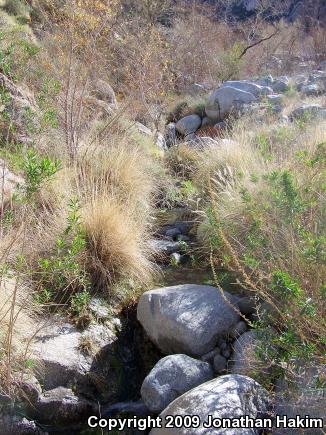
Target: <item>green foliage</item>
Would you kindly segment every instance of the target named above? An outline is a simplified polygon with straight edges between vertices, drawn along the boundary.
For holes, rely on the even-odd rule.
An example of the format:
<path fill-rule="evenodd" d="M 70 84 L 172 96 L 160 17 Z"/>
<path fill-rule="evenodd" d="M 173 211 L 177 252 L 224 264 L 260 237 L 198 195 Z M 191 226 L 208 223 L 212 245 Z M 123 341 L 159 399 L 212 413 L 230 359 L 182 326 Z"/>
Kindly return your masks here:
<path fill-rule="evenodd" d="M 300 212 L 303 212 L 305 208 L 305 204 L 297 187 L 295 184 L 293 174 L 287 170 L 282 171 L 274 171 L 270 174 L 268 178 L 272 186 L 271 194 L 273 199 L 274 204 L 277 208 L 288 221 L 292 222 Z"/>
<path fill-rule="evenodd" d="M 71 298 L 70 303 L 70 310 L 71 314 L 75 317 L 80 317 L 85 314 L 89 305 L 90 299 L 90 293 L 86 290 L 74 294 Z"/>
<path fill-rule="evenodd" d="M 61 164 L 60 160 L 53 161 L 47 157 L 43 157 L 39 155 L 31 148 L 27 153 L 25 160 L 23 161 L 22 168 L 24 174 L 25 184 L 22 188 L 26 197 L 29 198 L 38 191 L 43 184 L 53 177 L 60 168 Z"/>
<path fill-rule="evenodd" d="M 28 68 L 29 62 L 39 53 L 39 48 L 33 43 L 20 35 L 19 28 L 8 31 L 0 31 L 0 69 L 4 74 L 14 80 L 18 80 L 22 78 L 26 75 L 26 68 Z"/>
<path fill-rule="evenodd" d="M 209 243 L 216 255 L 216 264 L 221 264 L 238 275 L 241 285 L 258 294 L 261 299 L 269 303 L 271 312 L 262 314 L 265 323 L 260 323 L 255 326 L 267 328 L 273 325 L 278 333 L 269 343 L 271 347 L 267 352 L 264 348 L 262 353 L 275 367 L 273 375 L 277 376 L 285 372 L 290 375 L 293 366 L 303 359 L 310 361 L 316 358 L 324 358 L 324 348 L 326 341 L 325 326 L 326 292 L 325 288 L 326 264 L 326 249 L 325 224 L 326 210 L 325 201 L 326 181 L 325 176 L 326 148 L 324 142 L 301 150 L 283 165 L 277 151 L 288 152 L 287 148 L 274 147 L 275 137 L 290 144 L 293 130 L 287 129 L 274 130 L 271 136 L 262 133 L 256 136 L 256 143 L 266 160 L 273 161 L 274 170 L 256 178 L 254 185 L 245 180 L 234 187 L 237 193 L 231 196 L 240 198 L 237 212 L 231 205 L 229 212 L 229 197 L 219 198 L 214 204 L 214 195 L 212 206 L 206 210 L 209 232 Z"/>
<path fill-rule="evenodd" d="M 84 311 L 89 301 L 89 290 L 90 284 L 88 276 L 82 264 L 82 259 L 86 243 L 85 238 L 85 233 L 81 225 L 79 212 L 80 208 L 78 201 L 75 199 L 69 203 L 69 212 L 67 220 L 67 226 L 61 238 L 57 239 L 56 244 L 50 255 L 44 258 L 39 258 L 38 261 L 36 277 L 38 278 L 38 285 L 37 302 L 47 304 L 53 301 L 60 303 L 69 303 L 72 315 L 77 316 L 81 315 Z"/>
<path fill-rule="evenodd" d="M 272 274 L 271 287 L 274 292 L 282 299 L 289 300 L 296 299 L 304 294 L 298 283 L 291 278 L 287 272 L 277 271 Z"/>
<path fill-rule="evenodd" d="M 45 130 L 44 129 L 49 126 L 55 129 L 58 125 L 57 112 L 54 101 L 61 89 L 61 83 L 57 80 L 46 77 L 45 78 L 37 95 L 37 101 L 38 105 L 42 111 L 41 129 Z"/>

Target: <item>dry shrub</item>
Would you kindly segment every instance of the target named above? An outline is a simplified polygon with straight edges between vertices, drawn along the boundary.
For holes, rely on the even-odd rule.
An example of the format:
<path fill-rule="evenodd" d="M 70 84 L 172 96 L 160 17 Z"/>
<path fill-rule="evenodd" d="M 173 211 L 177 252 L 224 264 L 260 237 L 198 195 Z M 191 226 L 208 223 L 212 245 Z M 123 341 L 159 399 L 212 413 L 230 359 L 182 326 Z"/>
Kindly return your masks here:
<path fill-rule="evenodd" d="M 236 74 L 236 65 L 232 60 L 231 51 L 235 44 L 236 40 L 232 27 L 223 22 L 214 21 L 209 15 L 209 9 L 206 9 L 206 14 L 196 8 L 190 8 L 190 12 L 185 17 L 181 16 L 175 19 L 174 26 L 170 33 L 170 39 L 171 49 L 170 56 L 172 63 L 172 67 L 176 77 L 176 85 L 179 90 L 187 89 L 188 86 L 197 82 L 207 82 L 214 85 L 219 81 L 222 81 Z"/>

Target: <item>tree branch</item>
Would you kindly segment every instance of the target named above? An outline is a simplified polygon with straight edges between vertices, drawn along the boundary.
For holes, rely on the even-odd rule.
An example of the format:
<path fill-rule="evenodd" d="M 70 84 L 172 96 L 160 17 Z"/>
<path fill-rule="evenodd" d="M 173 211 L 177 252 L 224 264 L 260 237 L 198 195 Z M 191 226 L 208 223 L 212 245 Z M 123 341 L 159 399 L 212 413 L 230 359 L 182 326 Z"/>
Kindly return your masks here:
<path fill-rule="evenodd" d="M 267 37 L 263 38 L 248 46 L 244 49 L 238 58 L 239 60 L 246 54 L 248 50 L 260 44 L 265 41 L 269 40 L 275 36 L 279 31 L 279 29 L 276 29 L 272 34 Z"/>

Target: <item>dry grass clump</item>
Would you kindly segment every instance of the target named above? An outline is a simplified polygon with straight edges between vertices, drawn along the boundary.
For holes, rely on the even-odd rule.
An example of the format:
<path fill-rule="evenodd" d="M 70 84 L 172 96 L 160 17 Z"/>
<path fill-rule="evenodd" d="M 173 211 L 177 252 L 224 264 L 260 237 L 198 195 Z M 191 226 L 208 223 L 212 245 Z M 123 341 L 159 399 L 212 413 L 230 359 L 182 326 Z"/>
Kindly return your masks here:
<path fill-rule="evenodd" d="M 116 146 L 109 143 L 105 143 L 100 147 L 92 147 L 88 149 L 86 154 L 78 169 L 80 173 L 78 187 L 81 191 L 81 195 L 107 194 L 118 196 L 125 201 L 134 209 L 138 209 L 141 214 L 145 210 L 150 207 L 157 188 L 154 177 L 156 174 L 156 164 L 149 154 L 148 154 L 138 146 L 123 143 L 123 138 L 119 145 Z"/>
<path fill-rule="evenodd" d="M 128 203 L 119 200 L 112 195 L 102 196 L 101 195 L 96 197 L 88 203 L 83 211 L 83 220 L 85 228 L 87 245 L 87 263 L 92 276 L 92 280 L 97 288 L 104 288 L 118 282 L 122 279 L 129 278 L 144 284 L 148 283 L 151 279 L 153 270 L 153 266 L 150 260 L 150 253 L 148 243 L 149 229 L 146 224 L 141 218 L 137 220 L 133 214 L 133 210 L 128 207 Z"/>
<path fill-rule="evenodd" d="M 101 147 L 88 152 L 77 171 L 78 182 L 77 189 L 81 198 L 82 210 L 82 221 L 85 229 L 87 262 L 93 281 L 97 288 L 105 288 L 112 285 L 122 279 L 129 278 L 144 283 L 149 283 L 153 269 L 147 244 L 151 231 L 152 208 L 157 194 L 156 163 L 151 157 L 138 147 L 131 147 L 127 143 L 116 146 L 110 145 Z"/>

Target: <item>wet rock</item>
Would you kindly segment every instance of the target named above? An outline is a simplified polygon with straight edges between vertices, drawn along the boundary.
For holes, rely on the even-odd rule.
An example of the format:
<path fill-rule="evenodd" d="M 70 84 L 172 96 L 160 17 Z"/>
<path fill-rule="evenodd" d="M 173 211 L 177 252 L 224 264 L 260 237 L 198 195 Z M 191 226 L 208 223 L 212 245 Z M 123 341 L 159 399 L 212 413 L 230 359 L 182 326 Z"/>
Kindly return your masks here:
<path fill-rule="evenodd" d="M 174 228 L 170 228 L 165 231 L 165 236 L 175 240 L 178 236 L 182 234 L 179 228 L 175 227 Z"/>
<path fill-rule="evenodd" d="M 148 243 L 150 243 L 150 247 L 154 250 L 153 251 L 160 255 L 169 255 L 175 252 L 179 252 L 180 250 L 180 245 L 178 241 L 174 241 L 157 239 L 153 239 Z"/>
<path fill-rule="evenodd" d="M 211 366 L 207 363 L 194 359 L 182 354 L 166 356 L 158 362 L 145 379 L 141 388 L 141 395 L 146 406 L 153 412 L 160 412 L 168 406 L 171 402 L 184 393 L 201 384 L 213 378 L 214 374 Z"/>
<path fill-rule="evenodd" d="M 217 347 L 211 351 L 201 357 L 201 360 L 208 363 L 212 364 L 215 356 L 220 354 L 221 350 Z"/>
<path fill-rule="evenodd" d="M 74 423 L 78 423 L 82 426 L 87 427 L 87 418 L 91 415 L 97 415 L 99 410 L 97 405 L 75 395 L 71 389 L 59 387 L 58 388 L 51 390 L 45 392 L 36 405 L 35 417 L 39 422 L 54 425 L 54 426 L 67 425 Z"/>
<path fill-rule="evenodd" d="M 112 405 L 105 405 L 101 407 L 101 416 L 105 418 L 114 416 L 118 414 L 123 413 L 130 414 L 142 417 L 150 415 L 150 410 L 146 406 L 142 400 L 135 402 L 122 402 L 116 403 Z"/>
<path fill-rule="evenodd" d="M 148 335 L 161 351 L 166 354 L 183 353 L 190 355 L 201 356 L 214 348 L 219 337 L 227 334 L 238 321 L 239 316 L 225 300 L 218 289 L 211 286 L 186 284 L 162 288 L 146 292 L 140 298 L 137 311 L 137 317 Z M 227 298 L 232 302 L 232 296 L 224 292 Z"/>
<path fill-rule="evenodd" d="M 214 419 L 238 418 L 242 416 L 247 416 L 254 419 L 258 417 L 264 418 L 269 416 L 268 414 L 272 406 L 272 402 L 268 392 L 251 378 L 245 376 L 235 375 L 225 375 L 201 385 L 184 394 L 169 405 L 161 414 L 164 423 L 167 415 L 173 416 L 198 415 L 201 422 L 199 428 L 156 428 L 151 430 L 150 435 L 202 435 L 210 433 L 217 433 L 220 435 L 227 435 L 237 433 L 244 435 L 257 435 L 262 431 L 259 429 L 247 428 L 242 428 L 236 431 L 228 429 L 209 430 L 203 427 L 203 423 L 207 421 L 209 415 Z"/>
<path fill-rule="evenodd" d="M 224 356 L 220 355 L 216 355 L 214 358 L 213 362 L 213 366 L 216 373 L 221 373 L 226 370 L 227 366 L 227 360 Z"/>

